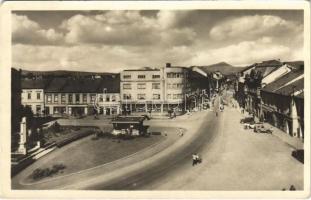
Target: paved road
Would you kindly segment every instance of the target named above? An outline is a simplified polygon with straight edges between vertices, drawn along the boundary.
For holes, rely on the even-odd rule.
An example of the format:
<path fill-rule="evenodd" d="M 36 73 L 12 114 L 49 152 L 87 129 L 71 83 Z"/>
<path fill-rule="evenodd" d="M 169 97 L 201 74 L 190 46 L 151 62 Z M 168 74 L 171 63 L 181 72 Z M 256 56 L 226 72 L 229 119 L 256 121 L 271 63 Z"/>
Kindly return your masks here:
<path fill-rule="evenodd" d="M 199 128 L 192 136 L 192 138 L 189 143 L 184 144 L 181 148 L 175 149 L 175 151 L 159 159 L 155 162 L 145 167 L 140 168 L 139 170 L 134 173 L 128 174 L 122 178 L 122 179 L 107 183 L 104 184 L 100 183 L 96 185 L 92 185 L 86 189 L 101 190 L 103 189 L 108 190 L 130 190 L 141 189 L 145 188 L 148 189 L 148 185 L 156 182 L 160 183 L 162 178 L 169 176 L 170 173 L 177 170 L 179 168 L 181 168 L 185 165 L 192 167 L 192 162 L 191 157 L 193 153 L 201 153 L 201 150 L 207 146 L 214 140 L 218 133 L 220 128 L 219 124 L 221 116 L 218 118 L 214 118 L 214 113 L 210 112 L 201 119 L 204 122 Z"/>

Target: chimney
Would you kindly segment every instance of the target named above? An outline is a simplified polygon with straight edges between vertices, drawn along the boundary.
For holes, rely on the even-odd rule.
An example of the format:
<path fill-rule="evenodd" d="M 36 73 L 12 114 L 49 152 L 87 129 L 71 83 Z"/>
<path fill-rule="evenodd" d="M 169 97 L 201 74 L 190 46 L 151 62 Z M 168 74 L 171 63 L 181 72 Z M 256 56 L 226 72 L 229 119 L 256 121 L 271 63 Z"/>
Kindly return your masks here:
<path fill-rule="evenodd" d="M 166 63 L 166 68 L 170 68 L 171 67 L 171 63 Z"/>

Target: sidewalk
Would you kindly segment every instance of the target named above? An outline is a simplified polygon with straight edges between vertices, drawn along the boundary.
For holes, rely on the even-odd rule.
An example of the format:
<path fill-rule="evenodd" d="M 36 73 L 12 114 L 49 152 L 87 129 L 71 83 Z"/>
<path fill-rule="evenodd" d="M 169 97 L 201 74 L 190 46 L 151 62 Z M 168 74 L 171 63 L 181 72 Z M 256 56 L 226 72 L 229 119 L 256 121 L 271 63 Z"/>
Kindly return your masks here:
<path fill-rule="evenodd" d="M 273 130 L 272 134 L 277 137 L 285 143 L 286 143 L 292 147 L 296 149 L 304 149 L 304 143 L 299 138 L 293 137 L 289 135 L 283 131 L 275 127 L 268 123 L 264 123 L 265 125 L 266 126 L 273 129 Z"/>
<path fill-rule="evenodd" d="M 200 165 L 193 167 L 189 164 L 177 169 L 162 180 L 147 186 L 142 189 L 175 190 L 196 190 L 245 191 L 255 191 L 262 190 L 271 191 L 273 190 L 280 191 L 283 189 L 287 189 L 293 184 L 297 190 L 303 190 L 304 177 L 303 175 L 304 165 L 291 156 L 293 149 L 274 135 L 268 134 L 257 134 L 249 129 L 245 130 L 239 122 L 243 116 L 237 109 L 230 107 L 226 107 L 224 111 L 219 114 L 218 118 L 220 125 L 219 129 L 212 143 L 208 144 L 198 153 L 202 156 L 203 161 Z"/>
<path fill-rule="evenodd" d="M 277 137 L 285 143 L 292 147 L 292 148 L 297 149 L 304 149 L 304 144 L 300 138 L 293 137 L 286 133 L 280 129 L 268 123 L 264 123 L 265 126 L 273 129 L 272 135 L 273 135 Z M 243 115 L 243 113 L 241 113 L 241 109 L 237 106 L 237 111 L 241 114 L 241 118 L 245 117 L 249 117 L 251 115 L 245 111 Z"/>

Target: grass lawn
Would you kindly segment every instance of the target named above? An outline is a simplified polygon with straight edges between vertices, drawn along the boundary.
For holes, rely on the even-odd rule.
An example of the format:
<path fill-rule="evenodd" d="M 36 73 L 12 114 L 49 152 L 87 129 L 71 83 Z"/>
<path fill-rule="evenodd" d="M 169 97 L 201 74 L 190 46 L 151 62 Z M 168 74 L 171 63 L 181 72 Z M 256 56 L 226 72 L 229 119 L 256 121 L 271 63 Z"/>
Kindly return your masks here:
<path fill-rule="evenodd" d="M 109 138 L 100 138 L 96 140 L 92 140 L 92 136 L 87 137 L 57 150 L 57 151 L 47 155 L 43 158 L 37 161 L 36 164 L 39 164 L 40 169 L 48 168 L 52 168 L 53 164 L 62 164 L 67 167 L 60 173 L 53 175 L 53 177 L 72 173 L 76 172 L 100 165 L 122 158 L 139 151 L 153 144 L 163 141 L 166 137 L 162 135 L 152 135 L 149 137 L 138 137 L 133 139 L 127 140 L 120 140 Z M 27 178 L 27 182 L 34 182 L 30 176 Z M 40 180 L 47 179 L 44 178 Z"/>

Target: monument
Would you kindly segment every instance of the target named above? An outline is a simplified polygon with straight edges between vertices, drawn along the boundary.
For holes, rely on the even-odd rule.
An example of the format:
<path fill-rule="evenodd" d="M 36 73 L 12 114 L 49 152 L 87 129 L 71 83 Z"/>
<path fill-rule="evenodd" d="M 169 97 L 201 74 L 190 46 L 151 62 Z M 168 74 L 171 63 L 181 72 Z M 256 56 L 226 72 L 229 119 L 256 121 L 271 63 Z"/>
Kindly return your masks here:
<path fill-rule="evenodd" d="M 20 131 L 19 135 L 20 133 L 19 143 L 18 152 L 25 155 L 27 154 L 26 141 L 27 143 L 27 126 L 26 117 L 23 117 L 21 122 L 20 123 Z"/>

